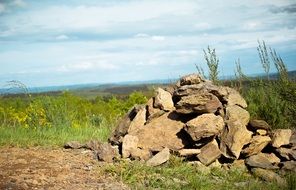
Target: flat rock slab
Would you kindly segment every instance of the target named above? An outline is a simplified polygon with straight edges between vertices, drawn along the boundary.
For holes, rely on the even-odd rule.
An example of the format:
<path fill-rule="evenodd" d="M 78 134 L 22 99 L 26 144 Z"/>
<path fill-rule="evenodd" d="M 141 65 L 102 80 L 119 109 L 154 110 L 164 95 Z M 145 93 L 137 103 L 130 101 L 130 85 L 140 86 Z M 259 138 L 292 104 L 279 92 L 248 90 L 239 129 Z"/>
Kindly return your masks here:
<path fill-rule="evenodd" d="M 217 159 L 221 156 L 221 152 L 218 146 L 218 143 L 214 140 L 201 148 L 201 153 L 197 155 L 197 157 L 203 164 L 207 166 L 214 162 Z"/>
<path fill-rule="evenodd" d="M 170 150 L 168 148 L 164 148 L 163 150 L 158 153 L 146 162 L 147 165 L 150 166 L 157 166 L 162 164 L 168 161 L 170 157 Z"/>
<path fill-rule="evenodd" d="M 253 175 L 255 175 L 255 176 L 260 178 L 268 182 L 276 182 L 281 185 L 285 186 L 286 185 L 286 181 L 277 174 L 274 172 L 273 171 L 260 168 L 254 168 L 250 171 L 252 171 Z"/>
<path fill-rule="evenodd" d="M 261 168 L 266 169 L 278 169 L 279 167 L 274 165 L 264 153 L 259 153 L 259 154 L 251 156 L 245 160 L 246 165 L 247 165 L 251 167 Z"/>
<path fill-rule="evenodd" d="M 218 108 L 222 107 L 222 105 L 218 98 L 214 95 L 209 93 L 204 92 L 206 93 L 199 93 L 191 95 L 181 97 L 180 101 L 175 105 L 177 113 L 186 114 L 196 113 L 200 114 L 205 113 L 214 113 L 216 112 Z"/>
<path fill-rule="evenodd" d="M 284 145 L 286 145 L 290 144 L 290 139 L 292 135 L 292 130 L 290 129 L 278 129 L 273 132 L 273 136 L 271 144 L 272 146 L 278 148 Z"/>
<path fill-rule="evenodd" d="M 250 139 L 250 143 L 247 148 L 246 148 L 241 152 L 243 155 L 248 157 L 249 156 L 257 154 L 263 150 L 271 140 L 272 139 L 268 136 L 264 136 L 256 135 L 258 136 L 253 136 L 251 140 Z"/>
<path fill-rule="evenodd" d="M 226 109 L 226 119 L 229 121 L 240 121 L 243 126 L 247 126 L 247 123 L 248 125 L 250 119 L 250 115 L 249 112 L 239 106 L 235 105 L 231 105 L 233 106 L 227 106 Z"/>
<path fill-rule="evenodd" d="M 191 120 L 186 123 L 186 127 L 185 129 L 194 141 L 197 141 L 203 138 L 205 138 L 218 135 L 219 134 L 222 132 L 224 126 L 224 122 L 222 117 L 220 116 L 216 116 L 215 114 L 211 113 L 207 114 L 203 114 Z"/>

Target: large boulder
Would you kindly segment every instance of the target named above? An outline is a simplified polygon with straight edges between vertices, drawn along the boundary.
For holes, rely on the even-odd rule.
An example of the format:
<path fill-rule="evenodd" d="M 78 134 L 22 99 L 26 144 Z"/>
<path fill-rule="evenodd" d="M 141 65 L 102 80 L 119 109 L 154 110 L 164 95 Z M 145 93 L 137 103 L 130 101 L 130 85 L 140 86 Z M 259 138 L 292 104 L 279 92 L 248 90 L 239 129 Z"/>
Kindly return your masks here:
<path fill-rule="evenodd" d="M 274 131 L 272 140 L 271 145 L 276 148 L 278 148 L 282 146 L 282 145 L 286 145 L 290 144 L 290 139 L 292 135 L 292 130 L 290 129 L 278 129 Z"/>
<path fill-rule="evenodd" d="M 160 88 L 159 87 L 156 91 L 157 95 L 155 96 L 154 107 L 161 109 L 165 111 L 170 111 L 175 109 L 174 106 L 173 100 L 172 99 L 172 95 L 168 92 Z"/>
<path fill-rule="evenodd" d="M 217 140 L 213 140 L 213 141 L 209 143 L 201 148 L 201 153 L 197 155 L 197 157 L 203 164 L 207 166 L 214 162 L 217 159 L 221 156 L 221 152 L 216 141 Z"/>
<path fill-rule="evenodd" d="M 224 156 L 228 158 L 234 158 L 238 159 L 241 151 L 244 146 L 245 145 L 249 143 L 252 137 L 252 132 L 248 131 L 245 125 L 238 121 L 233 120 L 229 120 L 224 128 L 220 141 L 220 149 Z"/>
<path fill-rule="evenodd" d="M 256 135 L 257 136 L 253 136 L 250 142 L 250 143 L 247 148 L 246 148 L 241 152 L 244 156 L 248 157 L 249 156 L 254 155 L 262 151 L 267 145 L 271 140 L 272 139 L 268 136 L 264 136 Z"/>
<path fill-rule="evenodd" d="M 248 125 L 250 119 L 250 115 L 249 112 L 239 106 L 235 105 L 231 105 L 233 106 L 227 106 L 226 109 L 226 119 L 230 121 L 239 121 L 243 126 L 247 126 L 247 123 Z"/>
<path fill-rule="evenodd" d="M 208 113 L 214 113 L 216 112 L 218 108 L 222 107 L 222 105 L 218 98 L 212 94 L 208 93 L 200 93 L 198 94 L 197 94 L 186 96 L 181 97 L 180 101 L 175 105 L 176 109 L 177 112 L 183 114 L 188 114 L 195 113 L 199 114 Z"/>
<path fill-rule="evenodd" d="M 212 137 L 210 136 L 215 136 L 221 133 L 222 129 L 223 131 L 224 123 L 223 118 L 220 116 L 216 116 L 216 115 L 212 113 L 207 113 L 209 114 L 203 114 L 191 120 L 186 123 L 186 127 L 185 129 L 194 141 L 197 141 L 203 138 Z"/>
<path fill-rule="evenodd" d="M 182 130 L 185 125 L 185 124 L 178 120 L 179 116 L 175 113 L 174 112 L 170 112 L 152 120 L 142 128 L 139 130 L 133 133 L 130 135 L 137 136 L 139 140 L 138 144 L 138 148 L 151 150 L 152 151 L 160 151 L 164 148 L 167 147 L 172 150 L 178 150 L 183 148 L 184 146 L 183 141 L 182 139 L 178 137 L 178 133 Z"/>

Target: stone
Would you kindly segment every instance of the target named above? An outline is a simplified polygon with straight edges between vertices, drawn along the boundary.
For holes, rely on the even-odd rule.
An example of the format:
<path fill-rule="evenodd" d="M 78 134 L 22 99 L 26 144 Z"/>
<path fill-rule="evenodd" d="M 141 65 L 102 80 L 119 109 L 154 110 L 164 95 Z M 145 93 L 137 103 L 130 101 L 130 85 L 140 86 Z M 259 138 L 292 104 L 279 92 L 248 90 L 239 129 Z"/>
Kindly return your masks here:
<path fill-rule="evenodd" d="M 223 86 L 207 85 L 206 84 L 204 88 L 205 88 L 211 93 L 218 97 L 220 101 L 224 103 L 228 106 L 238 105 L 239 106 L 243 108 L 247 108 L 247 104 L 243 97 L 239 94 L 239 92 L 229 87 Z"/>
<path fill-rule="evenodd" d="M 137 136 L 135 136 L 127 134 L 127 135 L 124 136 L 122 146 L 122 156 L 123 158 L 127 158 L 132 154 L 130 153 L 137 149 L 137 147 L 139 140 Z"/>
<path fill-rule="evenodd" d="M 187 122 L 186 125 L 185 129 L 194 141 L 197 141 L 203 138 L 205 138 L 218 135 L 219 134 L 222 132 L 224 126 L 224 122 L 222 117 L 220 116 L 216 116 L 215 114 L 211 113 L 206 113 L 208 114 L 203 114 Z"/>
<path fill-rule="evenodd" d="M 276 149 L 276 152 L 283 158 L 287 160 L 295 160 L 296 162 L 296 150 L 294 149 L 279 147 L 281 148 Z"/>
<path fill-rule="evenodd" d="M 89 149 L 93 151 L 98 151 L 99 150 L 102 143 L 100 141 L 94 140 L 92 140 L 88 142 L 84 145 L 84 148 Z"/>
<path fill-rule="evenodd" d="M 270 154 L 265 153 L 264 155 L 271 163 L 275 164 L 280 163 L 281 159 L 280 161 L 280 157 L 279 159 L 274 153 L 270 153 Z"/>
<path fill-rule="evenodd" d="M 202 82 L 204 82 L 204 80 L 200 75 L 196 74 L 192 74 L 184 76 L 180 79 L 180 85 L 182 86 L 187 85 L 198 84 Z"/>
<path fill-rule="evenodd" d="M 294 130 L 293 129 L 292 134 L 289 141 L 290 141 L 290 145 L 296 147 L 296 130 Z"/>
<path fill-rule="evenodd" d="M 207 91 L 204 87 L 205 84 L 203 83 L 199 83 L 201 84 L 188 85 L 182 86 L 176 89 L 173 94 L 173 98 L 186 96 L 191 95 L 202 93 L 208 92 Z"/>
<path fill-rule="evenodd" d="M 242 125 L 241 122 L 237 121 L 228 121 L 226 126 L 225 126 L 221 136 L 220 143 L 220 149 L 224 156 L 228 158 L 234 158 L 238 159 L 242 150 L 243 146 L 249 143 L 252 137 L 252 132 L 248 131 L 246 127 L 247 126 Z"/>
<path fill-rule="evenodd" d="M 252 120 L 249 122 L 249 126 L 254 130 L 262 129 L 265 130 L 269 131 L 271 128 L 271 127 L 266 121 L 262 120 Z"/>
<path fill-rule="evenodd" d="M 254 155 L 262 151 L 271 140 L 272 139 L 268 136 L 264 136 L 256 135 L 258 136 L 253 136 L 248 147 L 244 149 L 241 153 L 242 154 L 247 157 Z"/>
<path fill-rule="evenodd" d="M 264 153 L 259 153 L 255 155 L 253 155 L 249 157 L 245 160 L 246 165 L 250 166 L 251 167 L 261 168 L 266 169 L 278 169 L 278 166 L 274 165 L 266 156 Z"/>
<path fill-rule="evenodd" d="M 239 106 L 235 105 L 231 105 L 233 106 L 227 106 L 226 109 L 226 120 L 235 121 L 240 121 L 243 126 L 247 126 L 247 125 L 249 122 L 250 116 L 249 112 Z"/>
<path fill-rule="evenodd" d="M 245 164 L 245 160 L 239 159 L 241 160 L 234 160 L 232 164 L 230 165 L 230 169 L 235 169 L 245 171 L 247 171 L 247 168 Z"/>
<path fill-rule="evenodd" d="M 282 178 L 276 173 L 272 171 L 260 168 L 252 168 L 251 172 L 252 172 L 254 176 L 261 178 L 261 179 L 266 181 L 269 182 L 275 182 L 279 184 L 284 186 L 286 185 L 286 181 Z"/>
<path fill-rule="evenodd" d="M 289 171 L 296 172 L 296 161 L 288 161 L 280 163 L 282 164 L 282 165 L 281 169 Z"/>
<path fill-rule="evenodd" d="M 218 144 L 215 139 L 213 141 L 207 144 L 201 148 L 201 153 L 197 155 L 197 157 L 203 164 L 207 166 L 214 162 L 217 159 L 221 156 L 221 153 L 219 149 Z"/>
<path fill-rule="evenodd" d="M 159 117 L 165 113 L 167 113 L 163 110 L 161 110 L 157 108 L 154 108 L 154 98 L 150 98 L 147 103 L 146 106 L 147 119 L 146 123 L 151 121 L 153 119 Z"/>
<path fill-rule="evenodd" d="M 135 148 L 137 149 L 132 149 L 130 155 L 131 153 L 131 157 L 134 159 L 147 161 L 145 160 L 148 160 L 150 157 L 151 159 L 151 152 L 149 150 L 145 149 Z"/>
<path fill-rule="evenodd" d="M 290 137 L 292 136 L 292 132 L 291 129 L 276 129 L 278 130 L 274 130 L 273 136 L 271 144 L 273 147 L 278 148 L 284 145 L 286 145 L 290 144 Z"/>
<path fill-rule="evenodd" d="M 222 107 L 222 105 L 218 98 L 215 96 L 209 93 L 201 93 L 197 94 L 186 96 L 181 97 L 180 101 L 175 105 L 177 113 L 186 114 L 196 113 L 200 114 L 205 113 L 215 113 L 219 107 Z"/>
<path fill-rule="evenodd" d="M 146 122 L 146 110 L 145 106 L 141 106 L 133 119 L 130 123 L 128 130 L 128 133 L 131 133 L 132 131 L 136 131 L 140 129 L 142 127 L 143 127 Z"/>
<path fill-rule="evenodd" d="M 174 104 L 172 99 L 172 95 L 168 92 L 160 88 L 159 87 L 156 91 L 157 95 L 155 96 L 154 107 L 158 108 L 165 111 L 170 111 L 175 109 Z"/>
<path fill-rule="evenodd" d="M 263 129 L 257 129 L 256 132 L 257 134 L 262 136 L 267 135 L 267 131 Z"/>
<path fill-rule="evenodd" d="M 158 166 L 168 161 L 170 157 L 170 152 L 169 148 L 165 148 L 159 152 L 145 163 L 149 166 Z"/>
<path fill-rule="evenodd" d="M 131 121 L 132 121 L 140 110 L 142 110 L 142 107 L 144 106 L 139 106 L 137 105 L 130 109 L 128 113 L 122 118 L 117 127 L 113 132 L 111 136 L 108 140 L 112 145 L 120 145 L 122 142 L 123 137 L 127 134 L 130 126 Z"/>
<path fill-rule="evenodd" d="M 151 151 L 160 151 L 164 148 L 167 147 L 172 150 L 179 150 L 183 148 L 184 146 L 183 141 L 182 139 L 178 137 L 178 133 L 182 130 L 185 125 L 185 124 L 178 120 L 179 116 L 175 113 L 174 112 L 170 112 L 152 120 L 137 132 L 130 134 L 139 137 L 138 148 L 144 149 L 147 149 Z"/>
<path fill-rule="evenodd" d="M 189 156 L 196 155 L 200 153 L 202 151 L 199 149 L 182 149 L 178 151 L 179 156 L 185 156 L 183 157 Z"/>
<path fill-rule="evenodd" d="M 69 149 L 78 149 L 83 147 L 83 146 L 80 142 L 76 141 L 71 141 L 66 143 L 65 142 L 64 148 Z"/>
<path fill-rule="evenodd" d="M 117 148 L 111 146 L 111 144 L 105 143 L 103 145 L 102 143 L 97 152 L 98 160 L 103 161 L 110 163 L 112 163 L 114 159 L 118 159 L 120 156 Z"/>

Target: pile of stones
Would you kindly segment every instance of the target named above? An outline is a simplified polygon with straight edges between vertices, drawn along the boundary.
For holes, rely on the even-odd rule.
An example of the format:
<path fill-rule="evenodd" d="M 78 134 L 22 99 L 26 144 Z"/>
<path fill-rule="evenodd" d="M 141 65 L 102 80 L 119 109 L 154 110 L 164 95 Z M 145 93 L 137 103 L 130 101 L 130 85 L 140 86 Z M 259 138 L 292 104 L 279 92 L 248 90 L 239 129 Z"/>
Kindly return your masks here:
<path fill-rule="evenodd" d="M 120 122 L 110 138 L 108 144 L 101 145 L 102 149 L 98 150 L 98 155 L 99 159 L 112 162 L 114 159 L 119 157 L 134 160 L 140 160 L 145 161 L 147 165 L 156 166 L 164 163 L 169 160 L 171 154 L 183 157 L 189 162 L 194 162 L 204 166 L 219 165 L 223 166 L 236 165 L 243 165 L 254 173 L 263 176 L 268 180 L 269 178 L 281 181 L 273 170 L 287 170 L 296 172 L 296 130 L 284 129 L 271 130 L 271 127 L 264 120 L 250 120 L 250 113 L 246 110 L 247 104 L 239 92 L 229 87 L 215 85 L 210 81 L 204 79 L 198 75 L 192 74 L 183 77 L 174 85 L 163 89 L 159 87 L 156 91 L 156 95 L 148 101 L 146 105 L 137 105 L 128 112 Z M 103 156 L 99 156 L 105 151 L 109 157 L 105 160 Z"/>

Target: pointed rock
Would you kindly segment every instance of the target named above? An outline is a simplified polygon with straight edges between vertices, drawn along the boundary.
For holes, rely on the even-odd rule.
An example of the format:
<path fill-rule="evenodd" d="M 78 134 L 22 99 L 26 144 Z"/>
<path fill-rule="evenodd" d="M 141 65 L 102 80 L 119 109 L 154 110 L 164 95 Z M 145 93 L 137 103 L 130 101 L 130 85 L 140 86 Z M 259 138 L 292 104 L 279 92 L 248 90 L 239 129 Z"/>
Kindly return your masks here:
<path fill-rule="evenodd" d="M 241 153 L 242 154 L 247 157 L 254 155 L 262 151 L 271 140 L 271 138 L 267 136 L 263 136 L 257 135 L 258 136 L 253 136 L 248 147 L 244 149 Z"/>
<path fill-rule="evenodd" d="M 238 159 L 240 155 L 240 153 L 244 145 L 248 144 L 250 141 L 252 136 L 252 132 L 248 131 L 247 128 L 238 121 L 228 121 L 227 124 L 224 129 L 221 138 L 220 149 L 224 156 L 228 158 L 234 158 Z"/>
<path fill-rule="evenodd" d="M 211 164 L 212 163 L 221 156 L 221 151 L 219 150 L 218 143 L 214 140 L 201 148 L 201 153 L 197 155 L 197 158 L 206 166 Z"/>
<path fill-rule="evenodd" d="M 146 162 L 147 165 L 150 166 L 157 166 L 162 164 L 168 161 L 170 157 L 170 152 L 169 148 L 165 148 L 162 150 Z"/>
<path fill-rule="evenodd" d="M 222 132 L 224 126 L 224 122 L 222 117 L 220 116 L 216 116 L 216 115 L 212 113 L 207 113 L 209 114 L 203 114 L 191 120 L 186 123 L 186 127 L 185 129 L 194 141 L 197 141 L 203 138 L 205 138 L 218 135 L 219 134 Z"/>
<path fill-rule="evenodd" d="M 201 93 L 197 94 L 186 96 L 181 97 L 180 101 L 178 102 L 177 103 L 175 107 L 177 112 L 182 114 L 199 113 L 197 114 L 208 113 L 215 113 L 219 107 L 222 107 L 222 105 L 218 98 L 215 96 L 209 93 Z"/>
<path fill-rule="evenodd" d="M 230 121 L 239 121 L 243 126 L 247 126 L 247 125 L 249 122 L 250 116 L 249 112 L 242 108 L 236 105 L 234 105 L 226 107 L 226 119 Z"/>
<path fill-rule="evenodd" d="M 288 145 L 290 142 L 290 137 L 292 136 L 292 132 L 291 129 L 278 129 L 274 131 L 272 140 L 271 145 L 276 148 L 278 148 L 282 146 L 283 145 Z"/>
<path fill-rule="evenodd" d="M 130 133 L 138 130 L 142 127 L 143 127 L 146 121 L 146 110 L 145 106 L 141 106 L 136 114 L 136 115 L 130 123 L 130 124 L 128 128 L 128 133 Z"/>
<path fill-rule="evenodd" d="M 168 92 L 160 88 L 159 87 L 156 91 L 157 95 L 156 95 L 154 103 L 154 107 L 157 108 L 161 109 L 165 111 L 170 111 L 175 109 L 174 106 L 173 100 L 172 99 L 172 95 Z"/>

